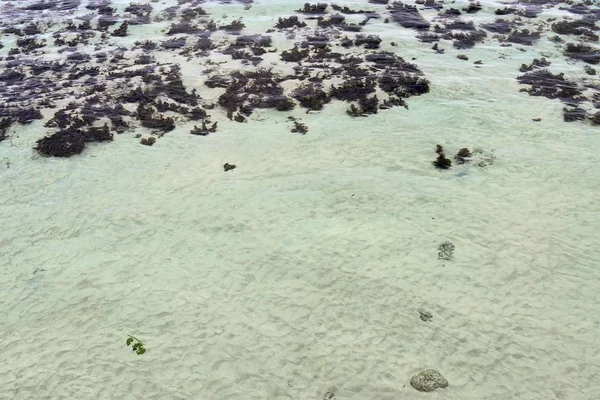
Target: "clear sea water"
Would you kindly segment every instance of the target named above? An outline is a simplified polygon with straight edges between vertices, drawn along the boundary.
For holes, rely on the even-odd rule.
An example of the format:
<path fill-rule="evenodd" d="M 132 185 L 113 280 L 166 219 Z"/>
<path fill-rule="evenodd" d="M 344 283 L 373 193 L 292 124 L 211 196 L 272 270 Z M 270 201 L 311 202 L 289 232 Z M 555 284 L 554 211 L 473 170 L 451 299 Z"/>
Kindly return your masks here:
<path fill-rule="evenodd" d="M 299 13 L 304 1 L 160 1 L 147 3 L 37 0 L 1 2 L 0 112 L 0 399 L 557 399 L 596 399 L 600 373 L 599 238 L 600 90 L 600 4 L 558 1 L 405 3 L 412 8 L 363 0 L 328 2 L 324 14 Z M 422 394 L 410 386 L 412 376 L 431 367 L 448 379 L 449 387 Z M 390 97 L 381 78 L 392 76 L 401 87 L 392 96 L 407 105 L 369 109 L 367 101 L 377 95 L 380 106 Z M 321 90 L 322 108 L 307 110 L 294 91 L 311 83 Z M 278 19 L 295 15 L 308 26 L 277 29 Z M 282 53 L 295 47 L 309 55 L 299 62 L 282 60 Z M 326 37 L 333 56 L 320 53 L 314 36 Z M 367 34 L 378 48 L 345 43 Z M 137 355 L 126 342 L 133 335 L 147 351 Z M 267 70 L 266 85 L 250 77 L 258 70 Z M 245 25 L 239 32 L 222 28 L 237 19 Z M 187 22 L 186 31 L 170 35 L 172 24 Z M 269 35 L 270 46 L 257 45 L 255 35 Z M 367 13 L 340 14 L 333 5 Z M 113 34 L 126 20 L 126 34 Z M 377 66 L 375 55 L 391 63 Z M 360 116 L 347 115 L 352 104 Z"/>

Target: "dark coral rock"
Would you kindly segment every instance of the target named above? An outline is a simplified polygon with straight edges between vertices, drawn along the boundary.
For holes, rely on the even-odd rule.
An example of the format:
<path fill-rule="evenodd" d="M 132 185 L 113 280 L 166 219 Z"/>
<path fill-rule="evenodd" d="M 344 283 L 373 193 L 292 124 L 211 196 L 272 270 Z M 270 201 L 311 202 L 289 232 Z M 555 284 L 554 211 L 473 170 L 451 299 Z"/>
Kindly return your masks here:
<path fill-rule="evenodd" d="M 224 171 L 227 172 L 236 168 L 236 165 L 227 163 L 225 163 L 224 166 Z"/>
<path fill-rule="evenodd" d="M 41 155 L 56 157 L 69 157 L 82 152 L 85 147 L 85 140 L 80 130 L 61 130 L 52 135 L 38 140 L 35 148 Z"/>

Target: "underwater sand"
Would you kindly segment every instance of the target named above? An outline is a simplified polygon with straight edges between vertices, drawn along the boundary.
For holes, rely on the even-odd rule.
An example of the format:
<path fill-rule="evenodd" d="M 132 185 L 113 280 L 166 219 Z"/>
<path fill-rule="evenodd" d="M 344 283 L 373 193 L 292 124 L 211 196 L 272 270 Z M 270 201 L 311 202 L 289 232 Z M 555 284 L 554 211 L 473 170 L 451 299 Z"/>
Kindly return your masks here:
<path fill-rule="evenodd" d="M 115 136 L 114 143 L 89 145 L 81 155 L 65 159 L 39 157 L 31 148 L 47 131 L 41 120 L 18 128 L 0 146 L 0 399 L 308 399 L 372 399 L 520 399 L 595 399 L 600 385 L 600 271 L 597 252 L 600 241 L 599 129 L 585 122 L 563 123 L 561 102 L 519 93 L 518 66 L 554 49 L 545 39 L 525 52 L 485 42 L 468 51 L 470 62 L 455 59 L 462 52 L 444 44 L 445 56 L 430 51 L 431 45 L 417 42 L 412 31 L 377 21 L 365 31 L 381 35 L 383 48 L 415 62 L 431 82 L 431 93 L 408 99 L 409 109 L 395 108 L 367 118 L 348 118 L 343 102 L 329 103 L 320 113 L 256 111 L 244 125 L 231 122 L 212 112 L 220 130 L 204 138 L 188 134 L 191 125 L 168 133 L 152 147 L 141 146 L 133 131 Z M 239 4 L 205 6 L 216 15 L 243 16 L 249 32 L 263 32 L 303 3 L 296 1 L 256 1 L 248 11 Z M 494 162 L 482 168 L 472 163 L 441 171 L 432 167 L 438 142 L 452 155 L 462 147 L 479 148 Z M 425 368 L 436 368 L 449 380 L 449 387 L 429 393 L 416 392 L 409 384 L 411 376 Z M 184 83 L 197 86 L 204 99 L 216 96 L 201 85 L 201 68 L 182 64 Z M 581 71 L 582 64 L 571 64 L 557 51 L 553 71 Z M 290 133 L 289 114 L 300 118 L 310 129 L 305 136 Z M 455 245 L 454 260 L 438 260 L 438 246 L 447 240 Z M 124 343 L 130 334 L 142 339 L 147 352 L 138 356 Z M 491 20 L 500 3 L 490 1 L 476 18 Z M 338 2 L 358 7 L 375 7 L 362 1 Z M 429 323 L 418 318 L 423 309 L 434 315 Z M 224 173 L 223 163 L 235 164 L 237 169 Z M 145 25 L 130 31 L 149 32 L 154 28 Z M 485 64 L 476 69 L 471 62 L 482 59 Z"/>

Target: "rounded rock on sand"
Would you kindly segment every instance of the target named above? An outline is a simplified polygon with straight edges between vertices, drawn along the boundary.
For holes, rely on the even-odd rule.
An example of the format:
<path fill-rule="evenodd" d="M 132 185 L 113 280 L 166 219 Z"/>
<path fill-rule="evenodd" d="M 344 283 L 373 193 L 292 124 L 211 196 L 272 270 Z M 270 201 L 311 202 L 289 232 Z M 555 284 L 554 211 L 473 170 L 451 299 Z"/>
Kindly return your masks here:
<path fill-rule="evenodd" d="M 448 382 L 438 371 L 431 369 L 427 369 L 417 374 L 412 377 L 410 383 L 413 388 L 419 391 L 426 392 L 430 392 L 435 390 L 435 389 L 448 387 Z"/>

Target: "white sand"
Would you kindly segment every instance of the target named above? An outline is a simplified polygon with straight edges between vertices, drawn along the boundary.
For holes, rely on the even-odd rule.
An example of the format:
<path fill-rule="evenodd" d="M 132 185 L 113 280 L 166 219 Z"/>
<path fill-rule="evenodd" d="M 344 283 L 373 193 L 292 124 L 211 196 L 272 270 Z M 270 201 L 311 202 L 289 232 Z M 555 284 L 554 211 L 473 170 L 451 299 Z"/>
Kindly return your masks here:
<path fill-rule="evenodd" d="M 342 112 L 346 105 L 329 104 L 318 116 L 294 111 L 311 129 L 305 137 L 289 134 L 288 113 L 256 112 L 247 124 L 223 123 L 216 134 L 198 138 L 182 128 L 167 134 L 152 147 L 141 146 L 131 133 L 117 136 L 114 143 L 88 146 L 82 155 L 66 159 L 39 158 L 30 149 L 46 131 L 38 120 L 0 145 L 0 336 L 0 399 L 271 399 L 320 400 L 331 390 L 337 399 L 587 400 L 597 398 L 600 379 L 600 306 L 598 302 L 600 226 L 599 131 L 585 122 L 563 123 L 560 102 L 526 95 L 515 80 L 520 63 L 529 63 L 539 52 L 478 45 L 465 63 L 446 42 L 446 55 L 436 55 L 412 39 L 395 49 L 403 57 L 419 56 L 416 62 L 432 82 L 432 93 L 408 100 L 410 111 L 399 108 L 369 118 L 351 119 Z M 437 142 L 453 154 L 461 147 L 479 147 L 496 155 L 496 163 L 482 169 L 472 164 L 441 172 L 431 166 Z M 438 369 L 451 385 L 431 393 L 416 392 L 409 384 L 410 376 L 424 368 Z M 437 260 L 437 246 L 447 240 L 456 245 L 454 262 Z M 124 345 L 129 334 L 142 339 L 148 352 L 139 357 Z M 582 64 L 567 65 L 561 56 L 553 60 L 553 71 L 582 69 Z M 419 309 L 433 313 L 432 322 L 420 321 Z M 223 173 L 224 162 L 238 165 L 234 171 Z M 265 13 L 259 3 L 245 15 Z M 482 69 L 471 66 L 476 58 L 485 61 Z M 242 15 L 242 5 L 230 6 Z M 373 32 L 385 27 L 373 23 Z"/>

